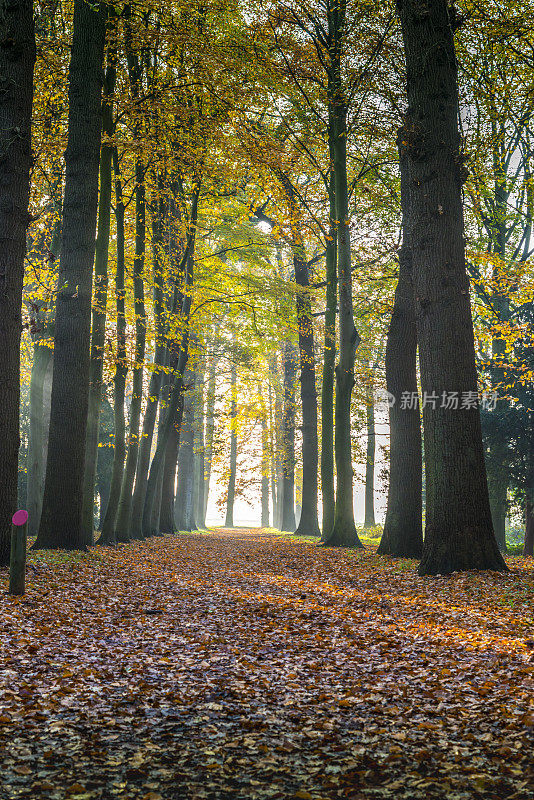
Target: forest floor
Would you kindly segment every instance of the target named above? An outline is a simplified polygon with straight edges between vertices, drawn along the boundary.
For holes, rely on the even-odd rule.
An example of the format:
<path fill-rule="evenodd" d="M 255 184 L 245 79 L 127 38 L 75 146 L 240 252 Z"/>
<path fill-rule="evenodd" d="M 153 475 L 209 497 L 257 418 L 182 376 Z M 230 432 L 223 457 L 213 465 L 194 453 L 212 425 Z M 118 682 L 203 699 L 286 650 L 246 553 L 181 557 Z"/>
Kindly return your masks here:
<path fill-rule="evenodd" d="M 415 562 L 376 557 L 373 545 L 359 552 L 317 548 L 312 543 L 266 530 L 215 529 L 208 533 L 159 538 L 112 548 L 93 548 L 88 554 L 34 553 L 30 557 L 25 598 L 3 597 L 0 609 L 0 774 L 4 782 L 0 797 L 60 800 L 125 800 L 268 799 L 297 800 L 386 798 L 412 800 L 432 798 L 534 799 L 534 629 L 534 564 L 532 559 L 509 558 L 510 574 L 474 573 L 423 579 L 415 575 Z"/>

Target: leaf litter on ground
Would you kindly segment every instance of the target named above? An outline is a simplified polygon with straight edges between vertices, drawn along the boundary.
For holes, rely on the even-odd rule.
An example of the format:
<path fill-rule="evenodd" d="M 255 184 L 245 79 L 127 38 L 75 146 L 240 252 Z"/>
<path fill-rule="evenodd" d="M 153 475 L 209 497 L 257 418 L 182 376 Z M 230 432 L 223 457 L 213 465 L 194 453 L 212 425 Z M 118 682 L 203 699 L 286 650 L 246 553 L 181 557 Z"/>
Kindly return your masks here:
<path fill-rule="evenodd" d="M 201 534 L 157 538 L 78 555 L 32 553 L 24 598 L 5 597 L 0 612 L 0 759 L 3 781 L 0 797 L 60 800 L 216 800 L 220 798 L 324 800 L 378 798 L 413 800 L 428 798 L 518 800 L 534 799 L 534 633 L 533 626 L 534 572 L 532 559 L 510 558 L 511 573 L 460 573 L 438 578 L 419 578 L 413 562 L 377 557 L 372 546 L 360 551 L 326 549 L 270 531 L 222 529 Z"/>

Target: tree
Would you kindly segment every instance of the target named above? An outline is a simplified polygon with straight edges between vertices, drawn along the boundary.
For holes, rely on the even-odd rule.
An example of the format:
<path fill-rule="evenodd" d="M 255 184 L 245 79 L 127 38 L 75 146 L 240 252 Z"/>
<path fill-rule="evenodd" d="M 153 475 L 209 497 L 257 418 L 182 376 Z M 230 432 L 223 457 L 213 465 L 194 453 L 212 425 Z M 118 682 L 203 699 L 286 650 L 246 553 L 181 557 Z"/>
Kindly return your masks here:
<path fill-rule="evenodd" d="M 29 222 L 28 208 L 30 184 L 31 152 L 31 114 L 33 94 L 33 75 L 36 52 L 32 0 L 1 0 L 0 5 L 0 32 L 2 43 L 0 50 L 0 74 L 2 78 L 2 92 L 0 100 L 0 339 L 2 346 L 0 361 L 0 438 L 2 445 L 0 452 L 0 564 L 8 564 L 12 515 L 16 511 L 19 437 L 20 373 L 20 351 L 22 290 L 26 244 L 26 232 Z"/>
<path fill-rule="evenodd" d="M 89 384 L 92 275 L 95 245 L 101 127 L 101 105 L 102 71 L 106 30 L 104 8 L 75 0 L 72 51 L 69 72 L 69 115 L 68 146 L 65 154 L 66 176 L 63 209 L 63 226 L 55 327 L 55 344 L 49 441 L 42 514 L 35 548 L 85 549 L 85 544 L 81 524 Z"/>
<path fill-rule="evenodd" d="M 422 559 L 419 569 L 421 575 L 448 573 L 465 569 L 507 569 L 495 540 L 490 511 L 478 406 L 449 409 L 434 400 L 424 401 L 456 391 L 459 398 L 477 397 L 477 380 L 468 281 L 465 262 L 464 228 L 461 195 L 463 165 L 460 147 L 457 73 L 453 35 L 455 16 L 445 0 L 430 0 L 423 6 L 416 0 L 399 0 L 398 7 L 406 58 L 408 109 L 405 126 L 406 136 L 400 146 L 405 147 L 411 185 L 410 235 L 413 259 L 413 275 L 422 389 L 426 479 L 426 528 Z"/>
<path fill-rule="evenodd" d="M 230 528 L 234 526 L 234 507 L 236 484 L 237 460 L 237 432 L 236 428 L 237 408 L 237 389 L 236 385 L 237 377 L 236 353 L 232 351 L 231 356 L 232 360 L 231 364 L 230 397 L 230 458 L 226 510 L 225 526 Z"/>
<path fill-rule="evenodd" d="M 126 378 L 128 369 L 126 359 L 125 279 L 125 246 L 124 203 L 117 148 L 113 149 L 113 166 L 115 182 L 115 208 L 117 241 L 116 246 L 117 250 L 115 278 L 116 326 L 116 350 L 114 384 L 114 452 L 110 492 L 105 516 L 103 521 L 99 544 L 112 544 L 116 543 L 115 524 L 121 489 L 125 454 L 125 418 L 124 407 Z"/>
<path fill-rule="evenodd" d="M 104 354 L 108 285 L 108 263 L 110 228 L 112 185 L 112 167 L 113 145 L 109 140 L 114 131 L 112 106 L 116 77 L 116 56 L 114 48 L 110 46 L 108 54 L 108 63 L 104 78 L 102 113 L 102 130 L 107 140 L 102 144 L 100 159 L 100 189 L 94 271 L 94 298 L 92 318 L 92 332 L 90 358 L 89 403 L 88 410 L 84 484 L 84 495 L 82 517 L 82 527 L 88 545 L 94 544 L 93 513 L 98 451 L 99 418 L 102 403 Z"/>
<path fill-rule="evenodd" d="M 336 222 L 337 270 L 339 305 L 339 359 L 336 366 L 335 435 L 336 492 L 333 529 L 323 532 L 323 542 L 328 545 L 347 546 L 361 546 L 354 523 L 350 411 L 352 390 L 354 385 L 354 370 L 355 354 L 361 340 L 354 324 L 351 261 L 350 224 L 348 204 L 347 161 L 347 102 L 344 92 L 342 76 L 342 58 L 346 9 L 345 1 L 328 7 L 328 22 L 330 67 L 329 76 L 329 102 L 330 108 L 328 133 L 333 157 L 333 176 Z"/>
<path fill-rule="evenodd" d="M 402 245 L 399 254 L 399 273 L 391 319 L 387 337 L 385 358 L 386 382 L 389 399 L 390 442 L 390 473 L 386 515 L 383 535 L 378 549 L 379 553 L 398 557 L 421 558 L 423 544 L 422 517 L 422 451 L 420 414 L 418 402 L 413 402 L 418 398 L 417 375 L 417 334 L 413 285 L 409 214 L 411 209 L 410 193 L 410 181 L 405 148 L 401 146 L 399 150 L 401 166 Z M 401 127 L 399 145 L 403 140 L 405 133 Z M 403 398 L 411 399 L 403 404 Z"/>

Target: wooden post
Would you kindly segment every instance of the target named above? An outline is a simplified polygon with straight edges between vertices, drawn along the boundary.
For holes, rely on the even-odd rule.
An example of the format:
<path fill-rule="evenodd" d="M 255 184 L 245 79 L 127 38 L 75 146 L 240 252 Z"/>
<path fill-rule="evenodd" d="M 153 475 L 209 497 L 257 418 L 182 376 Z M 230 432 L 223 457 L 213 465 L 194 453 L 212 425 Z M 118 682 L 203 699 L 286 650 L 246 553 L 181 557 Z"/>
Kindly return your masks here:
<path fill-rule="evenodd" d="M 28 512 L 25 510 L 19 510 L 12 517 L 11 549 L 10 556 L 10 571 L 9 594 L 16 595 L 24 595 L 25 591 L 26 546 L 27 542 L 27 528 Z"/>

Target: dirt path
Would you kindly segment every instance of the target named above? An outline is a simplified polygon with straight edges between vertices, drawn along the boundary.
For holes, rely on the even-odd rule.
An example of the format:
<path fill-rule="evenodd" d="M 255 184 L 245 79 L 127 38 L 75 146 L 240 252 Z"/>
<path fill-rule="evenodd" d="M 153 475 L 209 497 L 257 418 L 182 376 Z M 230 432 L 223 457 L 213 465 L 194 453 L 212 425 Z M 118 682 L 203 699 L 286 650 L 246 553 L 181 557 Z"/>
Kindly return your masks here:
<path fill-rule="evenodd" d="M 234 530 L 154 539 L 111 549 L 94 548 L 88 556 L 32 556 L 26 597 L 19 599 L 4 597 L 0 611 L 0 766 L 5 782 L 0 798 L 192 800 L 198 798 L 314 798 L 422 798 L 485 798 L 526 800 L 534 797 L 533 731 L 534 727 L 534 634 L 532 627 L 534 584 L 532 561 L 515 559 L 512 574 L 456 575 L 450 578 L 418 579 L 410 562 L 389 562 L 367 551 L 326 550 L 266 532 Z"/>

